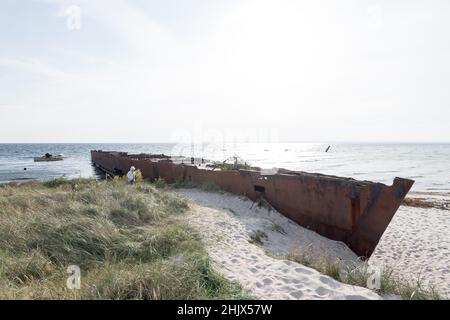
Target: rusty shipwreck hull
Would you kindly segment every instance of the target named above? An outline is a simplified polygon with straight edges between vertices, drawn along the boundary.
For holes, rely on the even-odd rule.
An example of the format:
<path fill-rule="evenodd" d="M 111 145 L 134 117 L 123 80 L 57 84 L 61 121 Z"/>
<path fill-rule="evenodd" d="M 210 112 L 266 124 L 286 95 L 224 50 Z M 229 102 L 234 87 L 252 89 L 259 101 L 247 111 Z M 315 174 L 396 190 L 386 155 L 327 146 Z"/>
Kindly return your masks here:
<path fill-rule="evenodd" d="M 141 170 L 144 178 L 151 180 L 162 178 L 168 183 L 172 183 L 179 179 L 189 179 L 195 182 L 213 182 L 228 192 L 244 195 L 255 201 L 262 197 L 279 212 L 297 223 L 331 239 L 344 242 L 359 256 L 367 258 L 371 255 L 395 213 L 415 181 L 409 179 L 395 178 L 393 185 L 389 186 L 383 184 L 325 175 L 291 171 L 280 169 L 277 174 L 265 175 L 258 171 L 236 170 L 211 170 L 196 164 L 175 163 L 172 158 L 161 155 L 133 155 L 119 152 L 91 151 L 92 162 L 95 166 L 112 175 L 124 175 L 132 165 Z"/>

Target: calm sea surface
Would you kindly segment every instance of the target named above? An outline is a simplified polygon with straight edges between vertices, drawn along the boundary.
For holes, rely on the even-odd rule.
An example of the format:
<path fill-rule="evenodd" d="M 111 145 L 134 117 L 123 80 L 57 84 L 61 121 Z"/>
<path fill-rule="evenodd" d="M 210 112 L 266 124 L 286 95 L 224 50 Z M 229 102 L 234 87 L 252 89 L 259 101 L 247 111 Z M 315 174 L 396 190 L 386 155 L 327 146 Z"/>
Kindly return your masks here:
<path fill-rule="evenodd" d="M 180 155 L 202 157 L 208 159 L 221 161 L 236 155 L 246 160 L 253 165 L 265 168 L 282 168 L 350 177 L 360 180 L 368 180 L 390 184 L 395 177 L 411 178 L 417 181 L 412 190 L 419 191 L 450 191 L 450 144 L 333 144 L 329 152 L 325 152 L 328 145 L 321 143 L 238 143 L 226 145 L 209 144 L 198 146 L 167 144 L 0 144 L 0 182 L 20 180 L 47 179 L 58 177 L 94 177 L 95 173 L 90 160 L 90 150 L 95 149 L 121 151 L 136 153 L 164 153 L 170 155 Z M 62 154 L 67 157 L 64 161 L 54 162 L 34 162 L 32 157 L 41 156 L 47 152 L 53 154 Z"/>

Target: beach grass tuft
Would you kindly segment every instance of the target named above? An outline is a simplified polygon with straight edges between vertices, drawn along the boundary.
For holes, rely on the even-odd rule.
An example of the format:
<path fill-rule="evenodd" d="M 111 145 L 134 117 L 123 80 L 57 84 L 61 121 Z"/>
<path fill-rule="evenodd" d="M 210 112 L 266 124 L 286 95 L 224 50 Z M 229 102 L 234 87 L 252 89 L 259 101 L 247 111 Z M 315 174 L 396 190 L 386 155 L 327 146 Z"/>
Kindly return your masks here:
<path fill-rule="evenodd" d="M 186 223 L 187 201 L 171 193 L 158 190 L 151 184 L 142 182 L 135 185 L 128 185 L 121 179 L 100 182 L 88 179 L 58 179 L 21 186 L 2 186 L 0 192 L 0 299 L 231 299 L 247 297 L 236 283 L 227 281 L 212 269 L 206 252 L 198 236 Z M 71 290 L 65 285 L 68 277 L 67 268 L 71 265 L 79 266 L 81 271 L 81 290 Z"/>
<path fill-rule="evenodd" d="M 255 230 L 257 231 L 252 231 L 249 236 L 250 238 L 249 242 L 255 244 L 262 245 L 264 240 L 267 240 L 268 236 L 265 231 L 259 230 Z"/>

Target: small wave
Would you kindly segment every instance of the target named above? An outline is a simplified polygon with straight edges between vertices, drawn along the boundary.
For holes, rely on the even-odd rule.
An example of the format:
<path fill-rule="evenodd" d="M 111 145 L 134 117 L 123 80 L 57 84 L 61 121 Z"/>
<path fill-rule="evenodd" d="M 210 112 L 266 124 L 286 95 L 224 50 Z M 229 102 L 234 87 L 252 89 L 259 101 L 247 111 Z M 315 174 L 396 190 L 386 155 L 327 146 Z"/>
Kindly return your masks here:
<path fill-rule="evenodd" d="M 441 191 L 445 192 L 450 191 L 450 189 L 448 188 L 426 188 L 427 191 L 439 191 L 443 192 Z"/>
<path fill-rule="evenodd" d="M 18 182 L 23 181 L 38 180 L 38 178 L 37 177 L 33 177 L 31 178 L 17 178 L 5 180 L 0 180 L 0 185 L 1 183 Z"/>
<path fill-rule="evenodd" d="M 334 165 L 328 165 L 329 168 L 335 168 L 342 167 L 345 165 L 343 164 L 336 164 Z"/>
<path fill-rule="evenodd" d="M 374 171 L 374 173 L 383 173 L 381 174 L 388 173 L 398 173 L 402 171 L 396 170 L 384 170 L 382 171 Z"/>

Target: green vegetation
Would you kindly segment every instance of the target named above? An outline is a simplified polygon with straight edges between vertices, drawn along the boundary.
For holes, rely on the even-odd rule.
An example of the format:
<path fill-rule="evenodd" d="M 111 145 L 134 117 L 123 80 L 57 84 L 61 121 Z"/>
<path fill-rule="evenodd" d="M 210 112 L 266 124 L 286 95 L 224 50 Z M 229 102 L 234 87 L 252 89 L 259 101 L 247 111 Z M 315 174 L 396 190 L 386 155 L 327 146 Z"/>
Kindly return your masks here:
<path fill-rule="evenodd" d="M 222 299 L 229 299 L 245 297 L 238 285 L 227 281 L 212 270 L 207 254 L 198 237 L 187 225 L 185 216 L 188 206 L 185 200 L 167 192 L 163 192 L 146 183 L 129 186 L 121 179 L 105 182 L 82 179 L 67 180 L 58 179 L 41 183 L 35 182 L 16 187 L 3 185 L 0 190 L 0 298 L 5 299 Z M 68 265 L 78 265 L 81 269 L 81 290 L 71 290 L 66 287 Z"/>
<path fill-rule="evenodd" d="M 339 261 L 331 262 L 314 259 L 306 252 L 295 250 L 289 253 L 285 258 L 315 269 L 321 273 L 329 276 L 340 282 L 356 286 L 367 287 L 371 277 L 374 274 L 366 262 L 356 266 L 348 266 Z M 425 286 L 420 278 L 413 282 L 407 281 L 396 276 L 390 267 L 379 270 L 380 288 L 376 292 L 381 295 L 392 294 L 400 296 L 404 299 L 411 300 L 437 300 L 445 298 L 433 287 Z"/>
<path fill-rule="evenodd" d="M 260 230 L 255 230 L 257 231 L 252 231 L 249 236 L 250 238 L 249 242 L 255 244 L 261 245 L 263 244 L 263 240 L 267 240 L 268 236 L 267 235 L 264 231 Z"/>
<path fill-rule="evenodd" d="M 224 171 L 235 170 L 248 170 L 259 171 L 262 169 L 258 167 L 252 167 L 249 163 L 242 159 L 236 156 L 229 158 L 224 161 L 220 163 L 217 163 L 214 165 Z"/>
<path fill-rule="evenodd" d="M 285 235 L 287 234 L 283 227 L 275 223 L 273 223 L 271 227 L 271 230 L 275 231 L 281 234 Z"/>
<path fill-rule="evenodd" d="M 154 187 L 158 189 L 163 189 L 167 187 L 167 184 L 163 178 L 157 177 L 159 178 L 154 181 Z"/>

